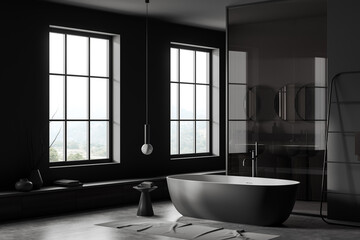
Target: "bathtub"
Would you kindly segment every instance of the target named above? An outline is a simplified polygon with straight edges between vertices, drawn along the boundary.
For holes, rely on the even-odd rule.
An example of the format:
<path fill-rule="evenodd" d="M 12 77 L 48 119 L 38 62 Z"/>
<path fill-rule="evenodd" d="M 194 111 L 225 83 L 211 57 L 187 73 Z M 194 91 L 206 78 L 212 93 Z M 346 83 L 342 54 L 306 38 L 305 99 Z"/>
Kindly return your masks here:
<path fill-rule="evenodd" d="M 300 183 L 296 181 L 266 178 L 217 175 L 184 174 L 168 176 L 167 181 L 169 191 L 172 202 L 177 210 L 184 216 L 237 223 L 266 226 L 282 224 L 288 218 L 294 206 L 297 187 Z"/>

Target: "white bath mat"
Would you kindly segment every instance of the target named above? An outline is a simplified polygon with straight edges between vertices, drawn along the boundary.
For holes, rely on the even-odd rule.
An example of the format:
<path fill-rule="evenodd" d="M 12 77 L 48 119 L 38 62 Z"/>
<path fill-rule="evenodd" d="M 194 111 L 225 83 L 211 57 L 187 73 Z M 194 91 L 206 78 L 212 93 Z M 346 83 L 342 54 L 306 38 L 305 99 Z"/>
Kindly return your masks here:
<path fill-rule="evenodd" d="M 118 228 L 119 230 L 136 232 L 142 234 L 156 235 L 172 237 L 182 239 L 210 240 L 268 240 L 273 239 L 279 237 L 279 235 L 275 235 L 263 234 L 251 232 L 247 232 L 243 230 L 236 230 L 213 227 L 202 225 L 189 223 L 171 222 L 148 222 L 131 222 L 127 223 L 121 222 L 114 222 L 99 224 L 98 225 L 102 226 Z"/>

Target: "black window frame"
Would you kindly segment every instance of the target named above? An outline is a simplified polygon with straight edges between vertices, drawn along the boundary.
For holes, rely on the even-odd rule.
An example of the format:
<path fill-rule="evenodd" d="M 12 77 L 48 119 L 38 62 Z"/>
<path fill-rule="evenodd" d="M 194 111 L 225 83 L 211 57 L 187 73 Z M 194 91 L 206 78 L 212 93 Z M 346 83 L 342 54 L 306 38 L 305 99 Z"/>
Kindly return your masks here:
<path fill-rule="evenodd" d="M 64 48 L 64 74 L 55 73 L 51 73 L 49 68 L 48 74 L 49 80 L 51 75 L 60 76 L 64 76 L 64 119 L 49 119 L 49 129 L 52 121 L 64 122 L 64 131 L 63 129 L 64 137 L 64 158 L 62 161 L 54 162 L 50 162 L 50 153 L 49 156 L 49 162 L 50 166 L 86 165 L 87 164 L 91 164 L 108 163 L 113 161 L 113 85 L 113 36 L 109 34 L 105 34 L 97 33 L 85 30 L 76 30 L 65 28 L 50 27 L 48 33 L 58 33 L 65 35 Z M 68 120 L 67 115 L 67 76 L 74 77 L 84 77 L 88 78 L 88 117 L 85 119 L 74 119 Z M 83 36 L 88 38 L 88 75 L 67 74 L 67 35 Z M 67 160 L 67 122 L 74 122 L 79 121 L 88 122 L 87 130 L 88 138 L 88 143 L 87 150 L 89 155 L 88 159 L 80 160 Z M 100 119 L 90 119 L 90 113 L 91 103 L 90 105 L 91 78 L 99 78 L 108 79 L 109 88 L 108 89 L 108 120 Z M 108 77 L 96 76 L 91 75 L 90 54 L 90 38 L 97 38 L 109 40 L 108 51 Z M 108 122 L 108 158 L 100 159 L 90 159 L 91 149 L 90 143 L 91 131 L 90 132 L 91 122 L 96 122 L 97 121 Z"/>
<path fill-rule="evenodd" d="M 213 140 L 212 126 L 213 122 L 212 116 L 213 106 L 212 89 L 213 85 L 212 68 L 212 49 L 210 48 L 178 44 L 172 43 L 170 46 L 170 51 L 172 48 L 179 49 L 178 60 L 178 81 L 170 81 L 170 88 L 172 83 L 178 84 L 178 119 L 172 119 L 170 114 L 170 125 L 171 127 L 171 122 L 176 121 L 178 122 L 178 137 L 177 142 L 178 146 L 178 154 L 171 154 L 171 143 L 170 146 L 170 155 L 171 159 L 191 158 L 198 157 L 204 157 L 213 155 L 213 148 L 212 150 Z M 196 83 L 196 75 L 194 73 L 194 82 L 180 82 L 180 49 L 196 51 L 209 53 L 209 83 Z M 188 84 L 194 86 L 194 119 L 180 119 L 180 84 Z M 194 140 L 194 147 L 195 153 L 180 154 L 180 121 L 189 121 L 195 123 Z M 197 120 L 196 115 L 196 85 L 209 86 L 209 97 L 208 101 L 209 107 L 209 118 L 206 120 Z M 207 152 L 196 153 L 196 122 L 209 122 L 209 134 L 208 138 L 209 144 L 209 151 Z M 195 55 L 194 64 L 194 72 L 196 73 L 196 53 Z M 171 134 L 170 136 L 170 142 L 171 140 Z"/>

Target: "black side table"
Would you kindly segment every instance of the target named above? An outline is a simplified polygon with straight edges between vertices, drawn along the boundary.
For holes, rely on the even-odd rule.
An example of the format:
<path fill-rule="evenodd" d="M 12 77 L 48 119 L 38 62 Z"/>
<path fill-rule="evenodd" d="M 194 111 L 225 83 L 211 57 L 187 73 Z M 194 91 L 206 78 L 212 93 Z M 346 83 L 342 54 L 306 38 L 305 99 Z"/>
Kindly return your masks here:
<path fill-rule="evenodd" d="M 138 208 L 137 215 L 140 216 L 153 216 L 154 214 L 151 201 L 150 192 L 158 188 L 157 187 L 157 186 L 148 187 L 134 186 L 133 188 L 141 192 L 141 195 Z"/>

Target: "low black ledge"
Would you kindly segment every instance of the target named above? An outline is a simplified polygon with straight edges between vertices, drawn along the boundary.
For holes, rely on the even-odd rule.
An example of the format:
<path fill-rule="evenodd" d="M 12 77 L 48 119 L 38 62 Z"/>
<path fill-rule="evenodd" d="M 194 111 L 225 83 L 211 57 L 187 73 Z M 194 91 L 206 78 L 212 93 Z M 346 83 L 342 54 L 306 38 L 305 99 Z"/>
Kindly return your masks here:
<path fill-rule="evenodd" d="M 107 181 L 85 183 L 80 187 L 70 187 L 48 186 L 40 189 L 27 192 L 11 191 L 0 191 L 0 221 L 14 220 L 32 217 L 38 217 L 94 209 L 104 207 L 114 207 L 126 204 L 138 204 L 140 193 L 132 187 L 144 181 L 152 181 L 158 188 L 150 194 L 153 201 L 162 200 L 169 200 L 169 195 L 166 180 L 166 176 L 159 176 L 161 177 L 146 178 L 130 179 Z M 198 172 L 194 174 L 225 174 L 224 170 L 219 171 L 205 172 Z"/>

